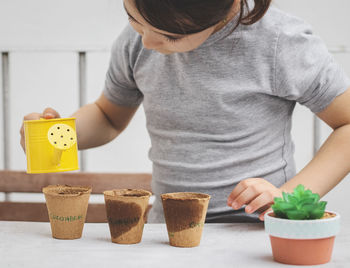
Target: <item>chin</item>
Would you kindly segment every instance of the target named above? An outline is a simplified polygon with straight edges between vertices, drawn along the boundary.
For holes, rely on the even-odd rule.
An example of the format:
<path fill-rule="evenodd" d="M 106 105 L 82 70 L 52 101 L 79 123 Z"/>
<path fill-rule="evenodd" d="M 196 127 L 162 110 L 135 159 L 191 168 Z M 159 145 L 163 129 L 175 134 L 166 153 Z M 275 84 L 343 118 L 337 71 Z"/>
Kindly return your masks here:
<path fill-rule="evenodd" d="M 165 55 L 173 54 L 174 52 L 162 50 L 155 50 L 158 52 Z"/>

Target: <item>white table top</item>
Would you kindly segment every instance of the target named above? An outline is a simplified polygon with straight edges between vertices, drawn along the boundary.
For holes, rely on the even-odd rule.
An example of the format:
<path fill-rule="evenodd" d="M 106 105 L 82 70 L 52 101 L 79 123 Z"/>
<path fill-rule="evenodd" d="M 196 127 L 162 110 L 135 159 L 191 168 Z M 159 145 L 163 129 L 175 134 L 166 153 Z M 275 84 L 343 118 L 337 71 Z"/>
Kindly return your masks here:
<path fill-rule="evenodd" d="M 0 267 L 26 267 L 30 268 L 51 267 L 69 268 L 84 267 L 106 267 L 110 268 L 119 267 L 162 267 L 166 268 L 173 267 L 180 268 L 189 267 L 193 268 L 248 267 L 296 267 L 277 263 L 273 261 L 269 239 L 263 228 L 263 224 L 249 224 L 245 223 L 225 224 L 206 224 L 204 228 L 201 245 L 195 248 L 178 248 L 169 246 L 166 228 L 165 224 L 145 224 L 143 238 L 140 244 L 130 245 L 120 245 L 110 242 L 110 236 L 108 224 L 85 224 L 82 238 L 75 240 L 60 240 L 51 238 L 50 223 L 14 222 L 0 222 Z M 341 233 L 337 236 L 331 263 L 319 266 L 324 268 L 333 267 L 350 267 L 350 235 L 349 224 L 343 222 Z"/>

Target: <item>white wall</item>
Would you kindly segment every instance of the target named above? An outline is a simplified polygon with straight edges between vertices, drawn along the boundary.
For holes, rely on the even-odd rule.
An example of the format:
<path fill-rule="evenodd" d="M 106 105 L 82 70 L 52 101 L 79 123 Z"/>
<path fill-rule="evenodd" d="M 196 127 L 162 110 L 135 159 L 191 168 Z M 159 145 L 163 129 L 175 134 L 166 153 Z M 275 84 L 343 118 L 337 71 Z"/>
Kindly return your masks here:
<path fill-rule="evenodd" d="M 93 101 L 101 94 L 109 59 L 109 50 L 112 42 L 128 22 L 121 1 L 109 0 L 62 0 L 58 1 L 52 0 L 0 0 L 0 52 L 10 51 L 10 135 L 10 149 L 9 168 L 17 170 L 26 170 L 25 157 L 19 145 L 19 136 L 18 132 L 23 116 L 29 112 L 41 111 L 48 106 L 54 107 L 64 116 L 68 116 L 79 107 L 78 56 L 78 51 L 86 51 L 87 91 L 87 102 Z M 275 3 L 278 7 L 303 18 L 313 25 L 315 32 L 321 36 L 337 59 L 350 76 L 350 35 L 348 29 L 350 25 L 346 15 L 350 9 L 350 0 L 335 0 L 331 1 L 321 0 L 276 0 Z M 85 155 L 87 171 L 116 172 L 151 172 L 151 164 L 147 157 L 150 142 L 145 127 L 145 117 L 141 107 L 127 129 L 117 140 L 105 146 L 87 151 Z M 295 155 L 298 171 L 311 160 L 313 153 L 313 129 L 314 115 L 305 108 L 298 105 L 293 118 L 293 135 L 296 145 Z M 333 203 L 345 210 L 342 200 L 349 194 L 349 179 L 345 180 L 326 197 Z M 325 124 L 321 124 L 319 144 L 323 142 L 331 131 Z M 4 168 L 3 143 L 0 141 L 0 168 Z M 3 131 L 0 131 L 0 139 L 3 140 Z M 2 130 L 2 119 L 1 115 L 0 124 Z M 2 102 L 0 108 L 2 112 Z"/>
<path fill-rule="evenodd" d="M 31 49 L 37 50 L 45 49 L 74 50 L 79 49 L 83 50 L 92 49 L 107 49 L 114 38 L 121 30 L 123 25 L 127 22 L 125 13 L 124 13 L 121 0 L 76 0 L 72 1 L 68 0 L 30 0 L 26 1 L 20 0 L 1 0 L 0 5 L 0 18 L 1 48 L 7 47 L 13 50 L 24 49 L 26 50 Z"/>
<path fill-rule="evenodd" d="M 4 153 L 3 155 L 4 149 L 4 145 L 3 141 L 4 137 L 4 132 L 2 131 L 0 131 L 0 169 L 3 169 L 4 167 Z M 3 121 L 3 90 L 0 90 L 0 129 L 3 130 L 4 130 Z M 3 80 L 2 79 L 2 58 L 0 54 L 0 89 L 2 89 Z"/>
<path fill-rule="evenodd" d="M 350 24 L 348 18 L 350 7 L 350 2 L 347 0 L 306 0 L 274 0 L 275 5 L 281 9 L 304 19 L 313 26 L 315 33 L 319 34 L 323 39 L 331 50 L 345 49 L 346 47 L 349 53 L 350 40 L 349 29 Z"/>

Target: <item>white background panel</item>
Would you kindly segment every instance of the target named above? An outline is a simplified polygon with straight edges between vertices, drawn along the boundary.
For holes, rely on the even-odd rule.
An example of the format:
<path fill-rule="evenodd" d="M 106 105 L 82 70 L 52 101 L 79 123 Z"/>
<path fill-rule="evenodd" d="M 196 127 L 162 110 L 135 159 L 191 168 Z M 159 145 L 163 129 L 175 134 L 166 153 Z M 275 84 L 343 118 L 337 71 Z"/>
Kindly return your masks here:
<path fill-rule="evenodd" d="M 122 6 L 122 0 L 62 0 L 58 1 L 52 0 L 32 0 L 28 1 L 18 0 L 0 0 L 0 37 L 1 35 L 0 49 L 9 47 L 13 49 L 31 48 L 35 49 L 46 48 L 75 48 L 75 49 L 108 47 L 116 35 L 121 31 L 122 27 L 126 22 L 126 16 Z"/>
<path fill-rule="evenodd" d="M 325 0 L 275 0 L 274 2 L 276 6 L 288 12 L 304 19 L 313 26 L 315 33 L 321 36 L 330 49 L 347 46 L 349 49 L 350 40 L 349 27 L 350 25 L 348 17 L 350 6 L 350 0 L 331 0 L 333 1 Z"/>
<path fill-rule="evenodd" d="M 19 131 L 24 115 L 34 112 L 41 112 L 47 107 L 53 107 L 60 113 L 61 117 L 65 117 L 70 116 L 72 112 L 76 110 L 78 106 L 78 86 L 77 81 L 78 77 L 77 72 L 78 71 L 77 62 L 78 58 L 76 53 L 12 53 L 10 56 L 10 77 L 11 81 L 10 104 L 10 113 L 11 117 L 10 124 L 10 169 L 22 170 L 26 169 L 26 161 L 25 156 L 19 142 L 20 138 Z"/>
<path fill-rule="evenodd" d="M 104 52 L 91 52 L 87 53 L 87 57 L 86 61 L 87 65 L 87 101 L 92 102 L 96 100 L 101 94 L 104 87 L 105 78 L 109 64 L 110 56 L 110 51 Z"/>
<path fill-rule="evenodd" d="M 4 143 L 3 145 L 4 138 L 3 134 L 4 136 L 3 115 L 3 94 L 2 96 L 3 92 L 2 83 L 3 83 L 2 78 L 2 61 L 1 50 L 0 52 L 0 169 L 3 169 L 4 167 Z"/>
<path fill-rule="evenodd" d="M 150 141 L 145 124 L 146 124 L 144 112 L 142 107 L 140 107 L 127 128 L 119 137 L 110 143 L 98 148 L 91 149 L 86 151 L 86 166 L 88 171 L 113 172 L 151 172 L 151 164 L 148 158 L 148 152 L 150 145 Z M 96 100 L 102 92 L 104 84 L 105 77 L 109 62 L 109 53 L 87 53 L 87 76 L 88 102 L 92 102 Z"/>

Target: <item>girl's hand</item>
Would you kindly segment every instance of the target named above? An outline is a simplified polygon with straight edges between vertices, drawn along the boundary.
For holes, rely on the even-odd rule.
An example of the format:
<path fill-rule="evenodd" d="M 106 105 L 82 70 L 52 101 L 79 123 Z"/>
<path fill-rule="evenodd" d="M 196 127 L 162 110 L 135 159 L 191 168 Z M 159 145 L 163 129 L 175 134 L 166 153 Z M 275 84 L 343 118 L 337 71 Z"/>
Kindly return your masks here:
<path fill-rule="evenodd" d="M 46 108 L 43 112 L 42 114 L 38 113 L 32 113 L 25 116 L 24 115 L 23 121 L 28 120 L 37 120 L 41 118 L 50 119 L 56 118 L 60 118 L 60 116 L 58 112 L 51 108 Z M 20 143 L 24 151 L 25 151 L 25 140 L 24 129 L 24 125 L 23 122 L 20 131 L 21 138 Z"/>
<path fill-rule="evenodd" d="M 246 205 L 245 210 L 246 213 L 250 214 L 256 211 L 260 212 L 259 218 L 262 222 L 264 220 L 264 216 L 267 212 L 271 211 L 270 207 L 273 203 L 275 197 L 282 197 L 282 191 L 267 181 L 261 178 L 250 178 L 241 181 L 233 190 L 229 196 L 227 200 L 227 205 L 231 207 L 236 210 L 240 208 L 244 205 Z"/>

